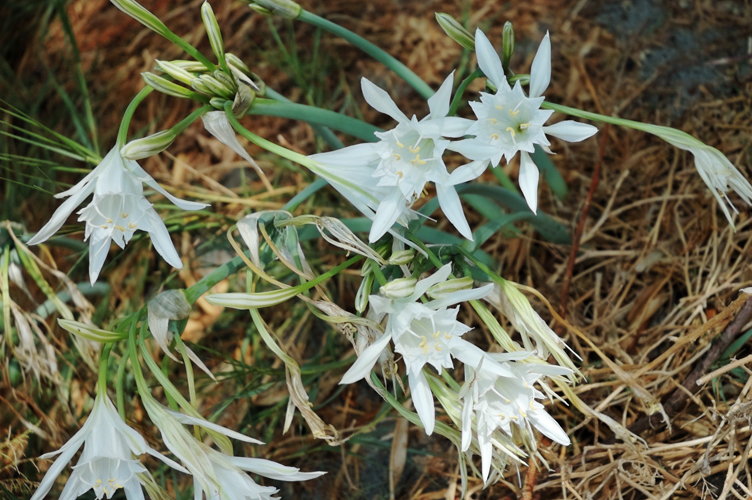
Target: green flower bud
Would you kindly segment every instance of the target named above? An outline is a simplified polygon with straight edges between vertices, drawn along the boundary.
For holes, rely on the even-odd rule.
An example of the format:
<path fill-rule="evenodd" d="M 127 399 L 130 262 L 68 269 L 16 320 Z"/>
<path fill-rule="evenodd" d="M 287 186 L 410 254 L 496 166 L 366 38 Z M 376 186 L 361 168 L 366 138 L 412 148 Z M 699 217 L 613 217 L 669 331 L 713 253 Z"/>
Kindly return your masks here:
<path fill-rule="evenodd" d="M 465 278 L 451 279 L 446 281 L 432 286 L 427 292 L 428 296 L 433 299 L 437 299 L 452 293 L 463 290 L 471 289 L 473 285 L 473 279 L 470 277 L 463 277 Z"/>
<path fill-rule="evenodd" d="M 514 30 L 511 22 L 507 21 L 503 27 L 502 38 L 502 65 L 506 72 L 509 67 L 509 63 L 511 59 L 513 53 L 514 47 Z"/>
<path fill-rule="evenodd" d="M 466 28 L 450 15 L 445 13 L 435 13 L 437 21 L 448 36 L 453 40 L 466 49 L 473 50 L 475 49 L 475 42 L 474 37 Z"/>
<path fill-rule="evenodd" d="M 178 60 L 174 60 L 169 62 L 180 68 L 189 72 L 198 73 L 205 73 L 209 69 L 201 63 L 197 61 Z"/>
<path fill-rule="evenodd" d="M 75 335 L 94 341 L 102 343 L 110 343 L 126 339 L 129 335 L 125 332 L 121 333 L 100 329 L 81 323 L 72 320 L 58 319 L 58 324 L 65 330 Z"/>
<path fill-rule="evenodd" d="M 253 3 L 248 6 L 253 10 L 260 14 L 265 16 L 270 17 L 274 15 L 273 12 L 259 5 Z"/>
<path fill-rule="evenodd" d="M 392 253 L 388 261 L 388 264 L 393 265 L 404 265 L 410 263 L 414 259 L 415 251 L 412 249 L 407 249 Z"/>
<path fill-rule="evenodd" d="M 370 273 L 362 280 L 357 292 L 355 300 L 355 305 L 356 309 L 359 313 L 363 313 L 367 307 L 368 303 L 368 299 L 371 293 L 375 276 L 373 273 Z"/>
<path fill-rule="evenodd" d="M 255 4 L 259 5 L 273 14 L 288 19 L 295 19 L 300 15 L 302 8 L 295 2 L 291 0 L 255 0 Z"/>
<path fill-rule="evenodd" d="M 116 7 L 148 28 L 166 37 L 173 35 L 170 31 L 155 15 L 133 0 L 110 0 Z"/>
<path fill-rule="evenodd" d="M 202 5 L 201 10 L 202 19 L 205 26 L 208 38 L 213 51 L 221 65 L 225 61 L 225 57 L 223 41 L 220 29 L 212 8 L 206 0 Z"/>
<path fill-rule="evenodd" d="M 225 73 L 220 70 L 216 70 L 213 74 L 214 78 L 226 87 L 236 93 L 238 87 L 234 79 Z"/>
<path fill-rule="evenodd" d="M 186 70 L 172 63 L 172 62 L 156 60 L 159 69 L 167 74 L 176 80 L 188 85 L 190 85 L 191 81 L 196 77 Z"/>
<path fill-rule="evenodd" d="M 202 94 L 209 96 L 213 96 L 214 92 L 208 87 L 204 81 L 199 78 L 194 78 L 191 82 L 191 87 Z"/>
<path fill-rule="evenodd" d="M 418 280 L 414 278 L 398 278 L 382 286 L 379 290 L 381 294 L 390 299 L 399 299 L 408 297 L 415 292 L 415 286 Z"/>
<path fill-rule="evenodd" d="M 211 92 L 210 96 L 211 95 L 219 96 L 224 97 L 228 99 L 233 99 L 235 92 L 233 89 L 227 87 L 222 83 L 210 75 L 204 74 L 199 77 L 200 79 Z"/>
<path fill-rule="evenodd" d="M 227 101 L 227 99 L 216 97 L 210 99 L 210 105 L 219 110 L 224 110 L 224 106 Z"/>
<path fill-rule="evenodd" d="M 144 77 L 145 82 L 156 90 L 163 93 L 176 97 L 194 99 L 198 97 L 195 93 L 162 77 L 161 77 L 148 72 L 142 74 L 143 79 Z"/>
<path fill-rule="evenodd" d="M 299 286 L 265 292 L 253 293 L 225 293 L 209 294 L 205 296 L 207 302 L 213 305 L 238 309 L 256 309 L 276 305 L 286 301 L 303 292 Z"/>
<path fill-rule="evenodd" d="M 120 153 L 122 157 L 131 160 L 137 160 L 147 158 L 156 154 L 164 150 L 172 144 L 178 133 L 172 129 L 167 129 L 143 138 L 131 141 L 121 148 Z"/>

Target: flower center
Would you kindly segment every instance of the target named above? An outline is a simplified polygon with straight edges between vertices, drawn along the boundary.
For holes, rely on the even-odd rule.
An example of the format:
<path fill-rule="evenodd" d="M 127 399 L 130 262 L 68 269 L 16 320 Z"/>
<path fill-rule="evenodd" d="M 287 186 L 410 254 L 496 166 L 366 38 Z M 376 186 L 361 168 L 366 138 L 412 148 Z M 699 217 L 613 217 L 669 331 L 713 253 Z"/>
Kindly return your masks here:
<path fill-rule="evenodd" d="M 516 147 L 518 141 L 523 141 L 527 140 L 527 130 L 531 125 L 530 121 L 532 117 L 524 98 L 517 102 L 514 106 L 506 106 L 499 104 L 494 105 L 488 119 L 489 140 L 493 143 L 499 141 Z"/>

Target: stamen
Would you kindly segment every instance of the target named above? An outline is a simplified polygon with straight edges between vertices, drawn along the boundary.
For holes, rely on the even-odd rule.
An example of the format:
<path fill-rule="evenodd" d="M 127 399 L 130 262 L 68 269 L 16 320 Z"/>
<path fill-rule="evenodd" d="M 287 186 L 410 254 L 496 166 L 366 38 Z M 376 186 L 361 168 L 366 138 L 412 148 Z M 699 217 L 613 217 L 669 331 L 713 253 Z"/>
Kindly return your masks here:
<path fill-rule="evenodd" d="M 503 107 L 498 105 L 495 105 L 495 108 L 501 111 L 502 109 L 503 111 Z"/>
<path fill-rule="evenodd" d="M 402 158 L 401 155 L 397 154 L 393 154 L 393 156 L 397 161 L 401 161 Z"/>
<path fill-rule="evenodd" d="M 119 225 L 117 225 L 113 227 L 115 228 L 113 229 L 121 230 L 119 231 L 125 232 L 125 228 Z"/>
<path fill-rule="evenodd" d="M 419 146 L 414 146 L 416 147 L 411 146 L 408 148 L 411 153 L 415 153 L 419 152 L 420 148 Z"/>
<path fill-rule="evenodd" d="M 419 347 L 423 347 L 428 344 L 426 343 L 428 342 L 426 337 L 425 336 L 421 336 L 422 341 L 419 345 Z"/>
<path fill-rule="evenodd" d="M 423 354 L 427 354 L 428 352 L 428 347 L 427 345 L 423 345 Z"/>
<path fill-rule="evenodd" d="M 524 130 L 530 127 L 531 125 L 531 123 L 523 123 L 519 125 L 519 129 L 522 130 Z"/>
<path fill-rule="evenodd" d="M 399 148 L 404 148 L 404 145 L 397 140 L 396 141 L 395 140 L 396 144 Z"/>
<path fill-rule="evenodd" d="M 452 335 L 447 332 L 445 332 L 444 335 L 444 337 L 448 340 L 452 338 Z"/>
<path fill-rule="evenodd" d="M 129 213 L 127 213 L 121 212 L 121 216 L 124 220 L 125 219 L 128 217 Z"/>
<path fill-rule="evenodd" d="M 528 415 L 521 409 L 520 408 L 520 413 L 521 417 L 525 418 Z"/>
<path fill-rule="evenodd" d="M 499 138 L 498 134 L 492 134 L 490 137 L 494 140 L 498 140 Z"/>
<path fill-rule="evenodd" d="M 440 334 L 440 331 L 437 330 L 433 335 L 433 338 L 438 338 Z"/>
<path fill-rule="evenodd" d="M 106 222 L 109 223 L 113 223 L 113 220 L 109 218 L 106 217 Z"/>
<path fill-rule="evenodd" d="M 523 102 L 522 99 L 521 102 L 520 100 L 516 106 L 515 105 L 514 111 L 517 111 L 519 107 L 520 107 Z"/>
<path fill-rule="evenodd" d="M 435 345 L 436 352 L 437 351 L 443 351 L 443 350 L 437 342 Z"/>
<path fill-rule="evenodd" d="M 511 134 L 512 138 L 514 138 L 516 134 L 514 129 L 511 127 L 507 127 L 505 131 L 509 132 Z"/>
<path fill-rule="evenodd" d="M 137 224 L 132 222 L 128 224 L 128 227 L 131 229 L 135 229 L 137 228 Z"/>
<path fill-rule="evenodd" d="M 529 404 L 530 410 L 535 410 L 535 407 L 533 405 L 533 400 L 531 399 Z"/>
<path fill-rule="evenodd" d="M 402 179 L 404 175 L 405 174 L 401 171 L 397 171 L 396 174 L 399 178 L 400 179 Z"/>
<path fill-rule="evenodd" d="M 515 109 L 515 110 L 509 112 L 510 116 L 514 116 L 513 117 L 517 116 L 517 113 L 518 115 L 520 111 Z"/>
<path fill-rule="evenodd" d="M 493 118 L 489 118 L 489 122 L 490 120 L 491 124 L 495 124 L 498 123 L 498 120 Z"/>
<path fill-rule="evenodd" d="M 103 229 L 108 229 L 108 226 L 106 225 L 101 225 L 99 226 Z"/>

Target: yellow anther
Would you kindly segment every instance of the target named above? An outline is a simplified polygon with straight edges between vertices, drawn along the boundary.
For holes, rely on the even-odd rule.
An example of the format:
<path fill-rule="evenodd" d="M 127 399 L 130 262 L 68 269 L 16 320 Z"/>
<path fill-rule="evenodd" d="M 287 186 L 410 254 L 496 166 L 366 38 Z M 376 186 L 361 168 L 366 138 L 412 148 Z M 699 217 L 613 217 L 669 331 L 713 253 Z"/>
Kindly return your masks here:
<path fill-rule="evenodd" d="M 137 228 L 137 224 L 132 222 L 128 224 L 128 227 L 131 229 L 135 229 Z"/>
<path fill-rule="evenodd" d="M 415 153 L 419 152 L 420 148 L 419 146 L 414 146 L 416 147 L 411 146 L 408 148 L 411 153 Z"/>
<path fill-rule="evenodd" d="M 422 192 L 422 196 L 428 196 L 428 193 L 426 189 L 424 188 Z"/>
<path fill-rule="evenodd" d="M 523 123 L 519 125 L 519 129 L 522 130 L 524 130 L 530 127 L 531 125 L 531 123 Z"/>
<path fill-rule="evenodd" d="M 499 138 L 498 134 L 492 134 L 490 137 L 494 140 L 498 140 Z"/>
<path fill-rule="evenodd" d="M 109 223 L 113 223 L 113 220 L 109 219 L 111 218 L 106 218 L 106 222 Z"/>
<path fill-rule="evenodd" d="M 436 351 L 443 351 L 443 350 L 438 343 L 434 345 L 436 346 L 435 347 Z"/>
<path fill-rule="evenodd" d="M 125 219 L 126 218 L 128 217 L 129 213 L 127 213 L 121 212 L 121 217 Z"/>
<path fill-rule="evenodd" d="M 444 337 L 448 340 L 452 338 L 452 335 L 447 332 L 445 332 L 444 335 Z"/>
<path fill-rule="evenodd" d="M 423 347 L 428 344 L 426 343 L 428 342 L 426 337 L 425 336 L 421 336 L 422 341 L 419 345 L 419 347 Z"/>
<path fill-rule="evenodd" d="M 113 227 L 115 228 L 113 229 L 121 230 L 119 231 L 125 232 L 125 228 L 119 225 L 117 225 Z"/>
<path fill-rule="evenodd" d="M 108 226 L 104 225 L 100 225 L 100 227 L 104 229 L 108 229 Z"/>
<path fill-rule="evenodd" d="M 423 345 L 423 354 L 427 354 L 428 352 L 428 347 L 427 345 Z"/>
<path fill-rule="evenodd" d="M 399 178 L 400 179 L 402 179 L 404 177 L 404 173 L 401 171 L 397 171 L 396 174 Z"/>
<path fill-rule="evenodd" d="M 535 410 L 535 407 L 533 405 L 533 400 L 531 399 L 529 404 L 530 410 Z"/>
<path fill-rule="evenodd" d="M 511 402 L 511 400 L 507 399 L 508 398 L 502 396 L 505 400 L 507 404 L 510 404 Z"/>
<path fill-rule="evenodd" d="M 518 113 L 519 115 L 520 110 L 509 111 L 510 116 L 514 116 L 513 117 L 517 116 Z"/>
<path fill-rule="evenodd" d="M 524 379 L 523 381 L 524 387 L 528 389 L 530 388 L 530 387 L 526 381 Z"/>
<path fill-rule="evenodd" d="M 509 416 L 509 418 L 516 421 L 519 420 L 518 417 L 517 417 L 513 415 Z"/>
<path fill-rule="evenodd" d="M 102 483 L 101 479 L 97 479 L 94 483 L 98 485 Z"/>
<path fill-rule="evenodd" d="M 489 122 L 490 120 L 491 124 L 495 124 L 498 123 L 498 120 L 493 118 L 489 118 Z"/>
<path fill-rule="evenodd" d="M 520 410 L 520 414 L 522 418 L 523 416 L 523 418 L 527 416 L 527 415 L 521 408 Z"/>
<path fill-rule="evenodd" d="M 440 334 L 440 331 L 437 330 L 433 335 L 433 338 L 438 338 Z"/>
<path fill-rule="evenodd" d="M 511 127 L 507 127 L 506 130 L 508 132 L 513 136 L 511 137 L 515 137 L 516 134 L 513 128 Z"/>
<path fill-rule="evenodd" d="M 397 146 L 401 148 L 404 148 L 404 145 L 398 141 L 396 141 Z"/>
<path fill-rule="evenodd" d="M 495 105 L 495 108 L 499 110 L 503 110 L 503 107 L 498 105 Z"/>
<path fill-rule="evenodd" d="M 401 161 L 402 158 L 401 155 L 397 154 L 393 154 L 393 158 L 394 157 L 396 161 Z"/>

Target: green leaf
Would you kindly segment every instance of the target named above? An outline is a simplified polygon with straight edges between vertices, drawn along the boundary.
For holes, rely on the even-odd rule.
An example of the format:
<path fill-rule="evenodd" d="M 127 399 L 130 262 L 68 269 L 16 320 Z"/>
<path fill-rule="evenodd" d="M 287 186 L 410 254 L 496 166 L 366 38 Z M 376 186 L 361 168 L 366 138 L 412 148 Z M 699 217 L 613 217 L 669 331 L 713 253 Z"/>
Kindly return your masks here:
<path fill-rule="evenodd" d="M 566 183 L 558 170 L 550 159 L 548 155 L 539 145 L 535 145 L 535 151 L 530 155 L 534 162 L 542 173 L 546 181 L 557 198 L 562 199 L 566 196 L 568 189 Z"/>

